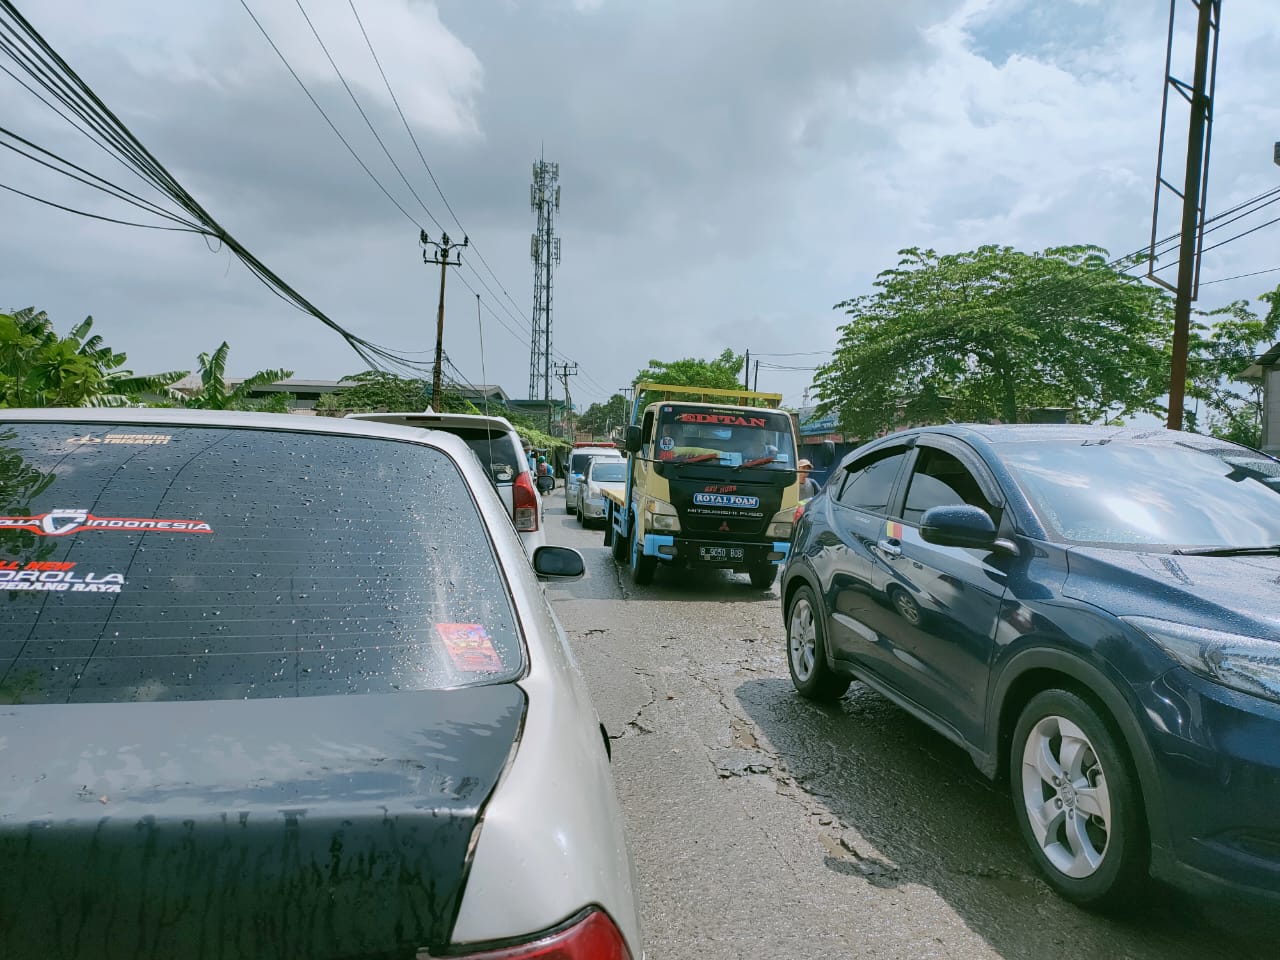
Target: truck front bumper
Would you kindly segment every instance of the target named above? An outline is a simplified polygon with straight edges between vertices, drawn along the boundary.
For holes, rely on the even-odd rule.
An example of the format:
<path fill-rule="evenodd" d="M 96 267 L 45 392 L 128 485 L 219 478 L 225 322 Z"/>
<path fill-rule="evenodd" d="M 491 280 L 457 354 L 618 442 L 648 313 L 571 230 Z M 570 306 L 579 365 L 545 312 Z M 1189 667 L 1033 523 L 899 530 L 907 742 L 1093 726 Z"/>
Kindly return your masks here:
<path fill-rule="evenodd" d="M 768 563 L 778 565 L 784 564 L 789 554 L 790 543 L 777 541 L 748 542 L 697 540 L 662 534 L 647 534 L 644 538 L 644 555 L 657 557 L 668 562 L 740 569 L 746 569 Z"/>

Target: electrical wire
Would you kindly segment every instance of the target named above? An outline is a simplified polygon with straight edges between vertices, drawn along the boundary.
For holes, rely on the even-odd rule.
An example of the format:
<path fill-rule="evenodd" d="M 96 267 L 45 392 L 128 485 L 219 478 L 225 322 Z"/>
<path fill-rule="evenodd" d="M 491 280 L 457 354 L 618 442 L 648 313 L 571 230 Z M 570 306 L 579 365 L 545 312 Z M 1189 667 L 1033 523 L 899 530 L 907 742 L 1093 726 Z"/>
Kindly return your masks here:
<path fill-rule="evenodd" d="M 323 118 L 332 131 L 336 135 L 359 165 L 380 190 L 400 211 L 406 218 L 421 230 L 422 226 L 387 189 L 359 155 L 333 122 L 279 48 L 249 6 L 246 0 L 239 1 L 288 71 Z"/>
<path fill-rule="evenodd" d="M 125 226 L 168 231 L 201 233 L 207 235 L 207 232 L 197 227 L 173 226 L 167 226 L 156 224 L 148 224 L 118 219 L 73 208 L 30 194 L 16 188 L 0 183 L 0 189 L 16 194 L 42 204 L 85 217 Z"/>
<path fill-rule="evenodd" d="M 1201 282 L 1201 286 L 1227 282 L 1280 271 L 1280 266 L 1260 270 Z"/>
<path fill-rule="evenodd" d="M 347 0 L 359 29 L 390 98 L 425 170 L 436 191 L 457 228 L 470 238 L 470 235 L 451 205 L 428 161 L 400 103 L 399 99 L 396 95 L 356 6 L 353 0 Z M 470 245 L 471 253 L 475 255 L 492 279 L 494 283 L 517 312 L 513 312 L 493 290 L 481 274 L 469 261 L 465 261 L 465 266 L 471 271 L 475 278 L 499 307 L 519 326 L 527 332 L 518 335 L 522 340 L 527 336 L 531 336 L 533 332 L 532 322 L 524 317 L 519 311 L 521 309 L 499 278 L 484 256 L 473 237 Z M 584 370 L 582 374 L 585 381 L 607 395 L 607 389 L 594 379 Z M 563 362 L 576 363 L 572 358 L 553 348 L 552 355 Z M 414 191 L 414 195 L 432 220 L 443 231 L 443 227 Z M 386 149 L 381 139 L 375 132 L 375 136 L 386 153 Z M 405 179 L 398 165 L 392 160 L 402 178 Z M 490 313 L 496 314 L 490 307 Z M 365 112 L 361 109 L 362 117 Z"/>

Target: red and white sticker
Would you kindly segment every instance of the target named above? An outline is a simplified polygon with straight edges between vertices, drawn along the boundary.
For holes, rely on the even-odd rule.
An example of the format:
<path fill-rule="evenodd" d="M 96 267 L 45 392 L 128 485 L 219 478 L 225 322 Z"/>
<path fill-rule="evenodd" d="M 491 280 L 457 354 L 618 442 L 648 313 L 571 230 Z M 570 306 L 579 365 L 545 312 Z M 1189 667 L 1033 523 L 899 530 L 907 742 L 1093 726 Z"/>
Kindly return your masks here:
<path fill-rule="evenodd" d="M 0 517 L 0 530 L 9 529 L 23 530 L 43 536 L 65 536 L 84 531 L 162 532 L 177 533 L 213 533 L 211 526 L 206 522 L 194 520 L 116 517 L 100 517 L 80 509 L 55 509 L 39 515 L 24 517 Z"/>
<path fill-rule="evenodd" d="M 125 582 L 122 574 L 76 571 L 77 564 L 72 562 L 50 561 L 34 561 L 28 562 L 0 560 L 0 590 L 12 592 L 86 592 L 119 594 Z"/>
<path fill-rule="evenodd" d="M 437 623 L 436 628 L 455 667 L 465 672 L 496 672 L 503 670 L 503 663 L 484 626 L 479 624 Z"/>

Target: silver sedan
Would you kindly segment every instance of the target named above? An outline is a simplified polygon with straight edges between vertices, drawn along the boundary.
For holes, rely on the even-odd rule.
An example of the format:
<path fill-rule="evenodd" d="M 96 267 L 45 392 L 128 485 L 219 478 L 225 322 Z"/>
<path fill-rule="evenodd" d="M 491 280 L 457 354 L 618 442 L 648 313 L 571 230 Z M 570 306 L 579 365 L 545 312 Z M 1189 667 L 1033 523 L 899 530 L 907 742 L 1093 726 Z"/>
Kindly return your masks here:
<path fill-rule="evenodd" d="M 463 440 L 447 434 L 352 420 L 154 410 L 8 410 L 0 437 L 0 704 L 0 933 L 5 958 L 242 957 L 590 957 L 638 960 L 642 955 L 632 871 L 601 725 L 538 580 L 581 577 L 582 558 L 567 548 L 542 547 L 529 562 L 498 496 Z"/>

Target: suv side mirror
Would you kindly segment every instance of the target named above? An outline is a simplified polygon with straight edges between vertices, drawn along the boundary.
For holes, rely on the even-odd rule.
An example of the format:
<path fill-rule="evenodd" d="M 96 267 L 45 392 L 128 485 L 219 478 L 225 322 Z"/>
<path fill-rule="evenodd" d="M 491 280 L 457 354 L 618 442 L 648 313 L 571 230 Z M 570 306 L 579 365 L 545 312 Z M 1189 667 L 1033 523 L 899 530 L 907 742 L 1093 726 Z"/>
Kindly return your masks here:
<path fill-rule="evenodd" d="M 572 548 L 546 545 L 536 548 L 532 558 L 532 567 L 539 580 L 579 580 L 585 573 L 585 563 L 580 553 Z"/>
<path fill-rule="evenodd" d="M 640 425 L 628 425 L 626 429 L 624 446 L 628 453 L 634 454 L 640 451 L 642 444 L 642 433 Z"/>
<path fill-rule="evenodd" d="M 927 542 L 943 546 L 990 548 L 996 544 L 996 528 L 989 514 L 980 508 L 972 505 L 937 506 L 925 511 L 921 519 L 921 538 Z"/>

